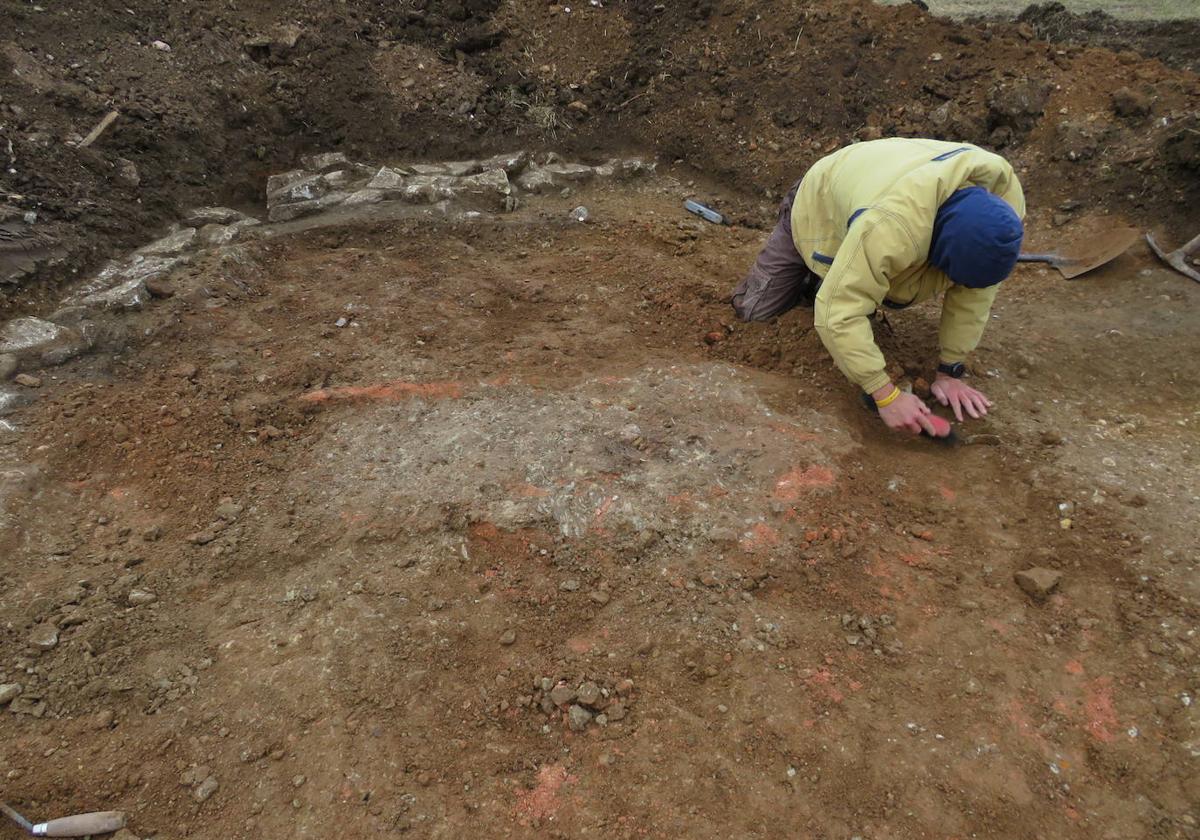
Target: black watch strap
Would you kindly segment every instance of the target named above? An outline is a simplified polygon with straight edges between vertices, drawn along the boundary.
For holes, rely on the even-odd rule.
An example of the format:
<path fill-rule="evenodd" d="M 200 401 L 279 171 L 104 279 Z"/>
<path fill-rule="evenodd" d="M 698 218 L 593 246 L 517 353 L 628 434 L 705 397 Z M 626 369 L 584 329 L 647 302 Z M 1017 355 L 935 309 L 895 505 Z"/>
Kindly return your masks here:
<path fill-rule="evenodd" d="M 938 373 L 944 374 L 956 379 L 961 379 L 964 375 L 966 371 L 964 362 L 957 362 L 952 364 L 940 363 L 937 368 Z"/>

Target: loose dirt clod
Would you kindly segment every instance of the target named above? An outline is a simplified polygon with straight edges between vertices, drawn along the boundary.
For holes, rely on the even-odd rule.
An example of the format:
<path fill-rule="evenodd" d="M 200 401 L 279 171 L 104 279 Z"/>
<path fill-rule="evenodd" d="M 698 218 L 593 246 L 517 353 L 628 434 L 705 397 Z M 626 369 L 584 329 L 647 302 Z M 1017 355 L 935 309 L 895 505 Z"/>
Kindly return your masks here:
<path fill-rule="evenodd" d="M 1058 587 L 1063 575 L 1060 571 L 1039 567 L 1035 567 L 1015 573 L 1014 578 L 1019 587 L 1031 597 L 1039 601 L 1044 600 Z"/>

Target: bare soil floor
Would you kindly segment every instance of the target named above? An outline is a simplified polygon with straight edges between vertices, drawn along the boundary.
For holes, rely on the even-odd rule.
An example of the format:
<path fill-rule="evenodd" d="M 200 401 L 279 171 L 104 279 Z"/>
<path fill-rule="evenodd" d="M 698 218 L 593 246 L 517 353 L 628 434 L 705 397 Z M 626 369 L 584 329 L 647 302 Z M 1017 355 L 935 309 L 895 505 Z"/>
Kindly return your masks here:
<path fill-rule="evenodd" d="M 1160 266 L 1141 248 L 1078 282 L 1029 268 L 1007 283 L 973 373 L 997 405 L 993 417 L 961 427 L 962 447 L 889 437 L 831 367 L 803 309 L 770 324 L 735 325 L 724 299 L 757 251 L 761 232 L 708 226 L 681 212 L 671 172 L 661 181 L 532 203 L 502 220 L 439 224 L 391 221 L 276 231 L 187 268 L 173 296 L 130 316 L 129 348 L 43 372 L 37 399 L 0 430 L 1 681 L 24 687 L 0 721 L 6 793 L 36 815 L 122 807 L 137 837 L 264 838 L 411 837 L 1106 838 L 1199 836 L 1200 768 L 1197 657 L 1197 286 Z M 928 378 L 938 309 L 926 306 L 895 315 L 879 335 L 890 360 Z M 1014 573 L 1033 565 L 1063 572 L 1060 588 L 1039 603 L 1014 584 Z M 1039 224 L 1032 244 L 1067 241 L 1079 231 Z M 578 202 L 592 211 L 586 225 L 567 217 Z"/>

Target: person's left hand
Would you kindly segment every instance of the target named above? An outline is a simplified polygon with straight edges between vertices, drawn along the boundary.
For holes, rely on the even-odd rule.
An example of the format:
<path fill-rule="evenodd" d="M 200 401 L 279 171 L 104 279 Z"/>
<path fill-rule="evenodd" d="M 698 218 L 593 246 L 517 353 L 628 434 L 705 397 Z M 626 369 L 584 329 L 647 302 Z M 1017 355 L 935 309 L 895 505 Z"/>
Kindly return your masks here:
<path fill-rule="evenodd" d="M 960 423 L 964 418 L 964 411 L 972 418 L 977 419 L 987 414 L 992 402 L 982 393 L 966 384 L 962 380 L 940 374 L 931 387 L 931 391 L 943 406 L 950 406 Z"/>

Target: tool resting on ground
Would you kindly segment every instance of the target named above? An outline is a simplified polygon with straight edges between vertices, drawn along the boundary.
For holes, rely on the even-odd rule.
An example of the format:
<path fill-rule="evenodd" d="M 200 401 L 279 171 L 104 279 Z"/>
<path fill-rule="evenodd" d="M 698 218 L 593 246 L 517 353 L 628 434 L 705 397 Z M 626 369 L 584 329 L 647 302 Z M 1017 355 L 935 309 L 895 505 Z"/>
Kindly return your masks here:
<path fill-rule="evenodd" d="M 34 824 L 17 812 L 6 803 L 0 802 L 0 809 L 28 834 L 34 837 L 52 837 L 56 838 L 83 837 L 114 832 L 124 827 L 126 820 L 125 812 L 115 811 L 94 812 L 69 816 L 41 823 Z"/>

